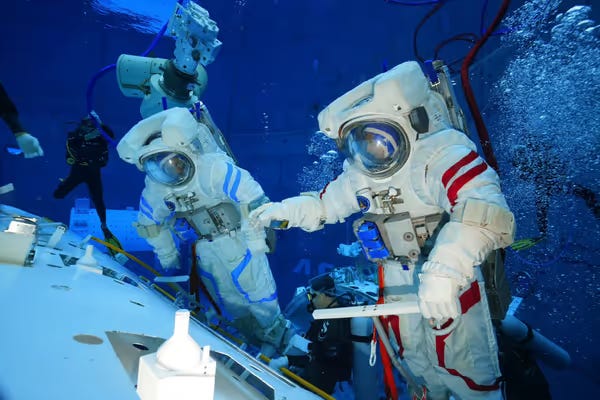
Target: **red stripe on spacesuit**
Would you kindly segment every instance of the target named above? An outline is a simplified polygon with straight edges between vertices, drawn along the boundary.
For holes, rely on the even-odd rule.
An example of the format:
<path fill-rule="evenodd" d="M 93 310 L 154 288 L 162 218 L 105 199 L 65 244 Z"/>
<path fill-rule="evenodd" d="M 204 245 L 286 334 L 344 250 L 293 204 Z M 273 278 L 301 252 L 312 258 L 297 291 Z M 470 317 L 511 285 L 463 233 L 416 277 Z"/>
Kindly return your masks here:
<path fill-rule="evenodd" d="M 446 170 L 442 177 L 442 182 L 444 187 L 446 187 L 448 183 L 456 174 L 460 169 L 474 160 L 478 157 L 478 153 L 472 151 L 452 166 Z"/>
<path fill-rule="evenodd" d="M 472 306 L 478 303 L 481 299 L 481 295 L 479 285 L 477 281 L 474 281 L 471 285 L 469 289 L 463 293 L 460 297 L 461 311 L 462 314 L 466 314 Z"/>
<path fill-rule="evenodd" d="M 328 182 L 322 190 L 319 195 L 319 198 L 322 199 L 324 194 L 325 194 L 328 187 L 331 183 L 337 179 L 337 177 L 332 180 L 333 181 Z"/>
<path fill-rule="evenodd" d="M 486 163 L 482 161 L 482 163 L 470 169 L 462 175 L 454 180 L 454 181 L 450 186 L 447 191 L 448 200 L 453 207 L 456 203 L 458 195 L 458 191 L 466 184 L 470 181 L 475 177 L 485 171 L 488 167 Z"/>
<path fill-rule="evenodd" d="M 478 384 L 468 377 L 461 374 L 456 369 L 446 368 L 445 361 L 445 339 L 453 333 L 451 332 L 444 335 L 436 336 L 436 352 L 438 360 L 438 365 L 446 370 L 449 374 L 461 378 L 470 389 L 477 391 L 493 391 L 499 389 L 499 379 L 491 385 L 482 385 Z M 481 300 L 481 296 L 477 280 L 470 285 L 472 286 L 460 296 L 461 311 L 462 315 L 469 311 L 469 309 Z"/>

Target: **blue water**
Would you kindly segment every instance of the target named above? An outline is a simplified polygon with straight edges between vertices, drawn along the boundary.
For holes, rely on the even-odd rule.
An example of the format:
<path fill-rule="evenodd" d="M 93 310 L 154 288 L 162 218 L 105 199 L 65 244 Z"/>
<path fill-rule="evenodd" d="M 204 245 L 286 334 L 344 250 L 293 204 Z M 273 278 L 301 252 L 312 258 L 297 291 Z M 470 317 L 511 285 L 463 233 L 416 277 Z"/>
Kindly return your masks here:
<path fill-rule="evenodd" d="M 271 199 L 279 200 L 305 190 L 319 189 L 339 172 L 341 161 L 332 142 L 315 135 L 317 113 L 332 100 L 364 80 L 414 56 L 412 37 L 418 22 L 433 6 L 408 7 L 380 0 L 209 0 L 200 2 L 218 24 L 223 47 L 215 62 L 207 67 L 209 83 L 203 98 L 241 164 L 259 181 Z M 556 21 L 556 17 L 576 4 L 591 5 L 594 1 L 512 1 L 506 21 L 482 50 L 471 78 L 500 165 L 502 185 L 519 224 L 518 239 L 537 235 L 534 185 L 515 171 L 513 161 L 522 146 L 540 145 L 548 152 L 546 173 L 555 177 L 557 188 L 578 183 L 599 194 L 600 116 L 600 61 L 598 32 L 587 34 L 584 30 L 600 20 L 600 4 Z M 25 160 L 19 155 L 4 153 L 0 156 L 0 184 L 12 182 L 17 191 L 3 196 L 0 201 L 67 223 L 74 199 L 88 194 L 83 185 L 63 200 L 52 199 L 52 191 L 69 170 L 64 158 L 65 135 L 86 112 L 86 88 L 91 77 L 103 67 L 115 62 L 120 53 L 141 54 L 170 15 L 176 1 L 97 0 L 52 2 L 41 0 L 3 2 L 0 18 L 0 78 L 19 109 L 24 126 L 42 142 L 45 157 Z M 550 201 L 548 240 L 529 251 L 508 254 L 508 272 L 515 293 L 526 297 L 517 315 L 568 350 L 573 358 L 573 368 L 564 372 L 545 368 L 555 399 L 592 398 L 600 392 L 599 315 L 599 223 L 580 197 L 558 190 Z M 351 221 L 311 234 L 292 230 L 279 235 L 277 254 L 270 258 L 283 306 L 291 299 L 296 286 L 304 285 L 309 277 L 337 266 L 352 264 L 336 253 L 337 242 L 352 242 Z M 431 58 L 443 40 L 467 31 L 477 35 L 492 19 L 501 1 L 449 0 L 419 31 L 417 45 L 419 56 Z M 119 91 L 113 71 L 98 79 L 92 100 L 95 109 L 120 138 L 139 118 L 139 99 L 126 98 Z M 103 171 L 106 205 L 113 210 L 136 206 L 143 186 L 143 175 L 112 152 L 109 164 Z M 472 44 L 459 40 L 439 49 L 439 56 L 450 62 L 462 59 Z M 170 59 L 173 49 L 173 40 L 165 36 L 150 55 Z M 0 124 L 0 148 L 16 146 L 7 128 Z M 460 92 L 460 76 L 456 76 L 456 89 Z"/>

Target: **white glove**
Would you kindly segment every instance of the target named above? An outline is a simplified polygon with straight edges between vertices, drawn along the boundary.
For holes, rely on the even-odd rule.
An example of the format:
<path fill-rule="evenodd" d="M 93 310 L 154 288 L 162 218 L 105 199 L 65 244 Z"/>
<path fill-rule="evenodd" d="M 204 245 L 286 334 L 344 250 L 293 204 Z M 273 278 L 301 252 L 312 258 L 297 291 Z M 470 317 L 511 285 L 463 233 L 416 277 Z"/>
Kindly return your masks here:
<path fill-rule="evenodd" d="M 363 251 L 361 244 L 357 241 L 356 241 L 352 243 L 348 245 L 348 244 L 341 243 L 339 244 L 337 249 L 337 253 L 343 256 L 350 257 L 356 257 L 360 255 Z"/>
<path fill-rule="evenodd" d="M 25 158 L 31 158 L 45 155 L 39 143 L 38 139 L 28 133 L 25 132 L 16 134 L 16 140 L 19 147 L 24 153 Z"/>
<path fill-rule="evenodd" d="M 178 269 L 180 268 L 180 264 L 179 255 L 177 252 L 169 252 L 171 253 L 157 255 L 160 263 L 163 268 L 163 269 L 168 270 Z"/>
<path fill-rule="evenodd" d="M 272 227 L 276 229 L 286 229 L 288 224 L 284 221 L 289 221 L 289 209 L 282 203 L 270 202 L 265 204 L 264 204 L 251 212 L 248 218 L 250 224 L 257 229 L 260 228 Z M 272 221 L 279 221 L 281 226 L 271 226 Z"/>
<path fill-rule="evenodd" d="M 248 248 L 252 254 L 259 253 L 267 253 L 269 249 L 266 243 L 266 233 L 264 227 L 255 227 L 249 223 L 247 219 L 242 221 L 241 230 L 242 236 L 246 242 Z"/>
<path fill-rule="evenodd" d="M 458 298 L 459 284 L 454 278 L 433 273 L 423 273 L 419 275 L 420 281 L 418 294 L 419 300 L 419 306 L 423 317 L 428 319 L 432 318 L 438 321 L 450 318 L 456 318 L 459 314 L 459 302 Z"/>
<path fill-rule="evenodd" d="M 289 365 L 288 357 L 285 356 L 272 359 L 269 363 L 269 367 L 276 370 L 280 370 L 282 368 L 287 368 Z"/>

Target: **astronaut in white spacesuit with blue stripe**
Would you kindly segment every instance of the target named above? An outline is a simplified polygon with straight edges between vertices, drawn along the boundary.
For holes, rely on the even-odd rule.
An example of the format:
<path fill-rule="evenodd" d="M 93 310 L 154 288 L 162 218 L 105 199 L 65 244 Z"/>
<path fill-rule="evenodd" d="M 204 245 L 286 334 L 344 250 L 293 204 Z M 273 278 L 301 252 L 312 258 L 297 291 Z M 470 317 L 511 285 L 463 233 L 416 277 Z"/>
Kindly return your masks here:
<path fill-rule="evenodd" d="M 457 399 L 502 399 L 499 384 L 500 373 L 495 336 L 479 266 L 491 251 L 512 244 L 514 233 L 514 218 L 501 191 L 497 174 L 477 155 L 474 143 L 462 132 L 452 128 L 447 106 L 442 96 L 431 88 L 418 63 L 406 62 L 359 85 L 330 104 L 318 116 L 320 131 L 335 140 L 346 157 L 343 172 L 319 193 L 308 193 L 276 203 L 264 204 L 250 214 L 250 223 L 257 227 L 299 227 L 309 232 L 320 229 L 326 224 L 341 222 L 361 210 L 364 216 L 353 223 L 353 228 L 368 258 L 383 266 L 383 298 L 387 304 L 413 296 L 419 303 L 421 314 L 392 315 L 386 319 L 387 334 L 396 345 L 398 355 L 405 360 L 417 383 L 427 388 L 427 399 L 448 399 L 451 394 Z M 445 224 L 441 222 L 444 215 L 450 219 Z M 422 393 L 413 386 L 412 394 Z"/>
<path fill-rule="evenodd" d="M 176 274 L 188 274 L 181 264 L 180 255 L 172 233 L 176 219 L 185 219 L 199 237 L 195 246 L 198 259 L 198 274 L 214 299 L 232 318 L 234 323 L 247 338 L 261 344 L 267 344 L 280 351 L 285 349 L 294 333 L 280 311 L 275 282 L 271 272 L 266 254 L 268 249 L 263 228 L 254 229 L 245 222 L 249 211 L 268 201 L 261 187 L 246 170 L 239 167 L 217 144 L 208 126 L 197 121 L 186 108 L 172 108 L 153 115 L 139 122 L 120 141 L 117 148 L 120 157 L 146 173 L 145 186 L 141 196 L 137 227 L 138 232 L 153 248 L 163 268 Z"/>

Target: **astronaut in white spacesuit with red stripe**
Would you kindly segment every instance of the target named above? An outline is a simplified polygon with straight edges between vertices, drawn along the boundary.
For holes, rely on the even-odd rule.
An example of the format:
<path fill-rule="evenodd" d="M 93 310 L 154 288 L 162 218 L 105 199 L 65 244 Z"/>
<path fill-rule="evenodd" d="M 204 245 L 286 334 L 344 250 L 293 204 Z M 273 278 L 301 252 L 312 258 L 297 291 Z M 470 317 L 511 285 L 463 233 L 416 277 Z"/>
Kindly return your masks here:
<path fill-rule="evenodd" d="M 245 222 L 248 212 L 268 200 L 261 187 L 246 170 L 239 167 L 218 145 L 210 129 L 211 118 L 198 122 L 186 108 L 172 108 L 153 115 L 139 122 L 122 138 L 117 147 L 119 155 L 124 161 L 134 164 L 147 175 L 140 201 L 137 228 L 138 234 L 152 246 L 164 270 L 176 274 L 190 274 L 182 265 L 179 250 L 174 239 L 174 226 L 177 219 L 186 220 L 198 237 L 195 246 L 198 263 L 198 274 L 214 300 L 228 315 L 247 338 L 281 352 L 291 345 L 306 346 L 307 342 L 295 334 L 291 324 L 281 313 L 275 284 L 266 254 L 265 230 L 252 228 Z"/>
<path fill-rule="evenodd" d="M 495 337 L 479 266 L 491 251 L 511 245 L 514 235 L 514 218 L 501 191 L 497 174 L 477 155 L 474 143 L 463 133 L 451 127 L 448 109 L 441 95 L 433 90 L 417 62 L 406 62 L 361 84 L 337 99 L 321 112 L 318 117 L 320 130 L 335 141 L 346 156 L 343 172 L 319 193 L 307 193 L 275 203 L 266 203 L 250 214 L 250 222 L 256 226 L 299 227 L 309 232 L 320 229 L 326 224 L 341 222 L 361 210 L 364 216 L 353 223 L 354 230 L 368 258 L 382 264 L 384 271 L 384 299 L 386 303 L 417 295 L 421 314 L 390 316 L 387 320 L 388 332 L 418 383 L 427 387 L 427 399 L 448 399 L 451 394 L 456 399 L 502 399 L 499 387 L 500 371 Z"/>

